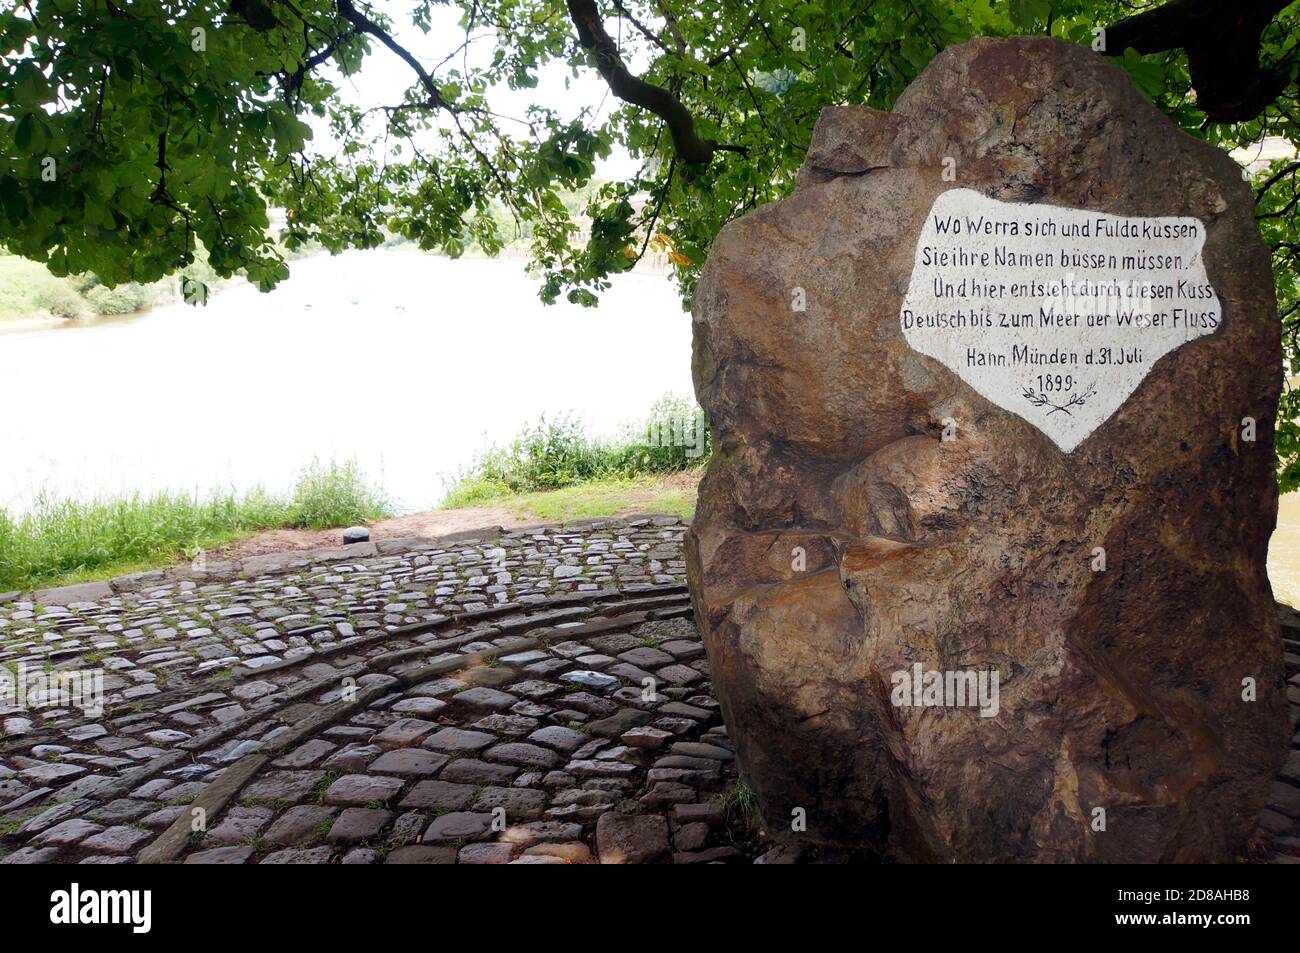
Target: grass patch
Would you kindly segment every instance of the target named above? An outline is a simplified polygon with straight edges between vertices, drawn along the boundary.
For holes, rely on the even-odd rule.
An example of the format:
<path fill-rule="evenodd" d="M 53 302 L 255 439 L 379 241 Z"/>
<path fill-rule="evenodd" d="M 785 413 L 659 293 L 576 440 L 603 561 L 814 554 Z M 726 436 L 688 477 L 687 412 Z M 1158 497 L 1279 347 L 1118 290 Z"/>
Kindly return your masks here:
<path fill-rule="evenodd" d="M 758 819 L 759 808 L 756 793 L 742 780 L 738 780 L 729 790 L 718 796 L 718 800 L 722 805 L 727 822 L 731 823 L 748 824 Z"/>
<path fill-rule="evenodd" d="M 392 515 L 392 507 L 380 491 L 368 484 L 355 461 L 351 460 L 341 464 L 321 465 L 316 461 L 301 473 L 290 501 L 284 525 L 297 528 L 325 529 L 382 519 Z"/>
<path fill-rule="evenodd" d="M 308 794 L 307 799 L 317 804 L 323 804 L 325 795 L 330 787 L 341 777 L 341 773 L 333 769 L 327 769 L 325 773 Z"/>
<path fill-rule="evenodd" d="M 0 820 L 0 836 L 9 836 L 13 834 L 28 820 L 45 808 L 39 808 L 37 809 L 30 809 L 20 814 Z"/>
<path fill-rule="evenodd" d="M 761 814 L 757 796 L 744 780 L 737 780 L 734 785 L 717 798 L 723 809 L 726 835 L 732 845 L 743 852 L 758 853 L 761 839 Z"/>
<path fill-rule="evenodd" d="M 177 493 L 86 501 L 39 499 L 30 512 L 15 516 L 0 508 L 0 590 L 23 589 L 87 581 L 164 565 L 265 529 L 288 527 L 322 529 L 372 521 L 391 515 L 391 508 L 383 495 L 366 483 L 355 461 L 325 466 L 313 461 L 300 475 L 292 494 L 280 497 L 259 489 L 243 495 L 219 492 L 204 498 Z"/>
<path fill-rule="evenodd" d="M 645 477 L 596 481 L 560 489 L 488 498 L 478 505 L 506 506 L 518 519 L 560 522 L 575 519 L 607 517 L 631 511 L 660 513 L 685 517 L 694 513 L 699 471 L 693 470 L 667 477 Z"/>
<path fill-rule="evenodd" d="M 580 421 L 567 417 L 544 419 L 526 428 L 506 447 L 495 447 L 480 455 L 448 488 L 441 507 L 452 508 L 487 505 L 510 497 L 599 483 L 617 482 L 698 469 L 707 459 L 713 443 L 707 421 L 692 401 L 666 395 L 652 407 L 646 419 L 610 439 L 589 436 Z M 584 505 L 599 509 L 599 504 L 589 499 Z M 587 515 L 609 515 L 595 511 Z"/>

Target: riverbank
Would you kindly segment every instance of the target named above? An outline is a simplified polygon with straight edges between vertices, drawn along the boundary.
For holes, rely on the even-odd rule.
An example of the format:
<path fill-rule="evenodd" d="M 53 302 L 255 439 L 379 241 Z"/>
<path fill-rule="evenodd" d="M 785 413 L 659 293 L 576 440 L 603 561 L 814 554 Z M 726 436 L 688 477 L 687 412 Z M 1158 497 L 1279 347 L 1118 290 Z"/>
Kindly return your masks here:
<path fill-rule="evenodd" d="M 382 488 L 382 471 L 373 484 L 354 458 L 322 467 L 317 461 L 302 469 L 290 492 L 269 492 L 260 484 L 242 493 L 232 488 L 206 494 L 172 491 L 82 497 L 40 492 L 30 508 L 0 509 L 0 591 L 27 591 L 86 583 L 203 559 L 227 559 L 340 545 L 339 528 L 370 525 L 373 538 L 434 537 L 482 526 L 500 527 L 647 512 L 686 517 L 693 511 L 698 471 L 709 445 L 707 427 L 693 402 L 665 395 L 652 405 L 649 415 L 614 437 L 592 436 L 578 418 L 562 415 L 527 425 L 508 443 L 483 449 L 447 484 L 439 509 L 393 518 L 403 510 Z"/>
<path fill-rule="evenodd" d="M 218 491 L 206 495 L 165 492 L 83 500 L 39 497 L 31 509 L 15 513 L 0 508 L 0 590 L 23 590 L 93 581 L 197 559 L 208 551 L 272 528 L 321 529 L 385 518 L 394 512 L 382 492 L 369 484 L 354 461 L 322 465 L 316 461 L 301 470 L 290 493 L 276 494 L 257 487 L 250 492 Z"/>
<path fill-rule="evenodd" d="M 81 326 L 92 327 L 105 319 L 139 316 L 152 309 L 182 302 L 182 278 L 179 274 L 146 284 L 130 282 L 109 289 L 91 274 L 60 276 L 52 274 L 46 265 L 9 253 L 0 247 L 0 332 L 31 331 Z M 247 285 L 247 280 L 242 274 L 223 279 L 202 259 L 184 270 L 185 277 L 200 283 L 208 296 L 230 288 Z M 322 249 L 314 245 L 292 252 L 280 249 L 287 260 L 305 259 L 321 253 Z"/>
<path fill-rule="evenodd" d="M 501 495 L 476 506 L 461 506 L 398 516 L 387 516 L 381 501 L 346 471 L 336 467 L 296 490 L 293 501 L 259 497 L 244 504 L 231 498 L 190 507 L 182 500 L 118 502 L 117 516 L 99 514 L 100 532 L 95 531 L 86 505 L 59 532 L 50 534 L 49 552 L 23 554 L 13 540 L 15 534 L 0 523 L 0 554 L 9 564 L 0 575 L 0 590 L 51 589 L 210 560 L 227 560 L 339 546 L 343 527 L 366 525 L 373 541 L 421 537 L 432 538 L 488 527 L 504 528 L 642 513 L 689 517 L 693 512 L 700 469 L 658 476 L 596 481 L 549 491 Z M 120 543 L 125 536 L 137 541 L 129 548 Z M 116 536 L 106 537 L 111 526 Z"/>
<path fill-rule="evenodd" d="M 130 283 L 109 289 L 92 276 L 54 276 L 44 265 L 13 255 L 0 253 L 0 330 L 39 330 L 94 320 L 102 317 L 137 314 L 157 305 L 171 303 L 179 299 L 176 281 L 170 280 L 144 285 Z"/>
<path fill-rule="evenodd" d="M 600 480 L 559 489 L 493 496 L 475 504 L 369 520 L 336 519 L 325 528 L 277 527 L 237 530 L 213 535 L 202 553 L 206 559 L 222 561 L 324 549 L 341 545 L 343 527 L 366 524 L 373 542 L 418 538 L 438 538 L 497 526 L 507 530 L 530 525 L 564 523 L 572 520 L 652 514 L 689 519 L 694 513 L 699 482 L 704 472 L 701 467 L 680 472 L 627 479 Z M 105 565 L 45 577 L 38 585 L 47 588 L 108 580 L 121 575 L 187 565 L 200 554 L 189 548 L 138 560 L 116 560 Z M 1283 523 L 1275 533 L 1268 567 L 1278 605 L 1300 604 L 1300 590 L 1288 568 L 1291 526 Z M 1300 612 L 1282 607 L 1288 639 L 1300 639 Z M 1286 647 L 1293 657 L 1300 658 L 1300 643 L 1293 642 Z M 0 585 L 0 590 L 16 587 Z"/>
<path fill-rule="evenodd" d="M 600 481 L 559 489 L 498 497 L 488 505 L 454 507 L 378 520 L 367 525 L 373 541 L 414 537 L 432 538 L 492 526 L 511 528 L 539 523 L 554 523 L 580 519 L 624 516 L 635 512 L 688 517 L 693 514 L 698 483 L 702 469 L 657 477 Z M 214 549 L 212 553 L 219 558 L 235 558 L 333 546 L 341 543 L 340 526 L 323 530 L 278 529 L 256 533 Z"/>

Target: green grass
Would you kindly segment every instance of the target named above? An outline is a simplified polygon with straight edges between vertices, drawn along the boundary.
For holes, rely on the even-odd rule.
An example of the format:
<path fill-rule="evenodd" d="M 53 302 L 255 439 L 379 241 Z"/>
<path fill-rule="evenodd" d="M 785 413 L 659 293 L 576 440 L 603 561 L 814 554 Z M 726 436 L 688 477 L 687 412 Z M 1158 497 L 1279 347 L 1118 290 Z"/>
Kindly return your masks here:
<path fill-rule="evenodd" d="M 0 508 L 0 591 L 34 589 L 98 580 L 164 566 L 265 530 L 285 527 L 321 529 L 371 522 L 392 515 L 388 501 L 367 483 L 354 462 L 324 466 L 314 463 L 301 474 L 294 491 L 286 497 L 258 490 L 246 494 L 218 493 L 203 497 L 172 493 L 86 501 L 42 499 L 26 514 L 11 514 Z M 441 507 L 501 506 L 527 521 L 557 522 L 637 511 L 687 516 L 694 511 L 696 480 L 712 446 L 706 425 L 701 435 L 702 454 L 694 440 L 695 404 L 668 396 L 655 404 L 646 420 L 613 439 L 593 439 L 570 417 L 546 421 L 525 429 L 510 445 L 485 452 L 449 490 Z M 0 256 L 0 266 L 15 261 Z"/>
<path fill-rule="evenodd" d="M 328 790 L 341 776 L 340 772 L 333 769 L 327 769 L 321 779 L 313 786 L 306 799 L 318 804 L 323 804 L 325 795 Z"/>
<path fill-rule="evenodd" d="M 561 489 L 487 498 L 480 505 L 504 506 L 520 519 L 559 522 L 575 519 L 607 517 L 631 511 L 659 513 L 684 517 L 691 515 L 695 507 L 696 488 L 692 473 L 675 477 L 657 477 L 653 476 L 595 481 Z"/>
<path fill-rule="evenodd" d="M 246 494 L 218 493 L 205 498 L 175 493 L 87 501 L 40 499 L 29 512 L 15 516 L 0 508 L 0 590 L 26 589 L 88 581 L 164 565 L 265 529 L 284 527 L 320 529 L 368 522 L 391 515 L 391 507 L 379 492 L 368 485 L 354 461 L 326 466 L 314 462 L 302 472 L 291 495 L 278 496 L 259 489 Z"/>
<path fill-rule="evenodd" d="M 732 787 L 716 797 L 722 806 L 728 822 L 747 823 L 757 818 L 759 814 L 759 807 L 756 793 L 742 780 L 738 780 Z"/>
<path fill-rule="evenodd" d="M 731 788 L 716 798 L 723 808 L 726 836 L 733 846 L 745 853 L 756 853 L 760 850 L 762 821 L 757 795 L 744 780 L 738 780 Z"/>
<path fill-rule="evenodd" d="M 711 432 L 693 402 L 667 395 L 652 407 L 646 419 L 613 439 L 591 437 L 580 422 L 570 417 L 544 418 L 526 428 L 507 446 L 495 447 L 480 455 L 448 489 L 441 508 L 458 508 L 498 503 L 508 497 L 518 497 L 536 505 L 551 506 L 550 502 L 534 498 L 537 493 L 597 483 L 624 483 L 640 478 L 697 469 L 707 460 L 711 447 Z M 579 495 L 554 502 L 555 507 L 603 507 L 597 498 Z M 697 420 L 703 429 L 696 441 Z M 585 515 L 609 515 L 602 511 Z"/>

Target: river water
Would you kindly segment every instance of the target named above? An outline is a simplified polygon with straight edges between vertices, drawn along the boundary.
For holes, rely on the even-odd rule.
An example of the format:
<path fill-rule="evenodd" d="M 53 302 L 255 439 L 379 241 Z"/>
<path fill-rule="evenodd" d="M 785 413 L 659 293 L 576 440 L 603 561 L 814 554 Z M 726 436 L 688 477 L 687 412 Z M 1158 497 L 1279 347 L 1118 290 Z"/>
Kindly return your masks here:
<path fill-rule="evenodd" d="M 640 419 L 665 392 L 690 396 L 690 321 L 669 278 L 652 274 L 619 276 L 596 309 L 539 303 L 536 284 L 518 261 L 452 260 L 411 251 L 383 250 L 297 260 L 289 280 L 268 295 L 242 284 L 214 294 L 207 307 L 169 306 L 130 318 L 36 331 L 0 333 L 0 505 L 23 509 L 39 490 L 75 497 L 166 488 L 204 491 L 217 487 L 286 489 L 308 461 L 355 458 L 404 510 L 429 509 L 442 497 L 444 482 L 490 443 L 503 443 L 541 414 L 574 413 L 596 433 L 614 433 L 624 423 Z"/>
<path fill-rule="evenodd" d="M 296 260 L 290 279 L 270 295 L 239 285 L 216 294 L 206 308 L 172 305 L 138 316 L 46 330 L 0 332 L 0 505 L 22 510 L 41 489 L 58 496 L 82 497 L 166 488 L 203 491 L 219 488 L 288 490 L 297 471 L 312 459 L 355 459 L 404 511 L 431 508 L 442 496 L 446 481 L 491 443 L 502 443 L 540 415 L 569 412 L 583 418 L 594 433 L 610 433 L 639 418 L 666 392 L 690 396 L 690 322 L 669 279 L 652 273 L 619 276 L 597 310 L 562 304 L 543 307 L 520 261 L 450 260 L 401 249 Z M 1300 603 L 1300 493 L 1284 497 L 1270 552 L 1270 573 L 1278 598 Z"/>

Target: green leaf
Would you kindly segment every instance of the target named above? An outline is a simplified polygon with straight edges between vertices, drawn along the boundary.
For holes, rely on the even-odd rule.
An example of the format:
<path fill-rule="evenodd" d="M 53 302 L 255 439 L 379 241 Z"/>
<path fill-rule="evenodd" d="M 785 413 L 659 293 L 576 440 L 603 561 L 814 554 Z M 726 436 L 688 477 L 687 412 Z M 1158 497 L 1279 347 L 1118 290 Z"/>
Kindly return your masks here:
<path fill-rule="evenodd" d="M 16 125 L 14 135 L 14 144 L 22 152 L 30 156 L 38 156 L 43 152 L 47 139 L 46 132 L 43 121 L 39 119 L 36 113 L 25 113 Z"/>
<path fill-rule="evenodd" d="M 1125 50 L 1120 65 L 1128 72 L 1134 83 L 1149 99 L 1155 100 L 1164 92 L 1166 69 L 1165 65 L 1150 57 L 1145 57 L 1130 48 Z"/>

